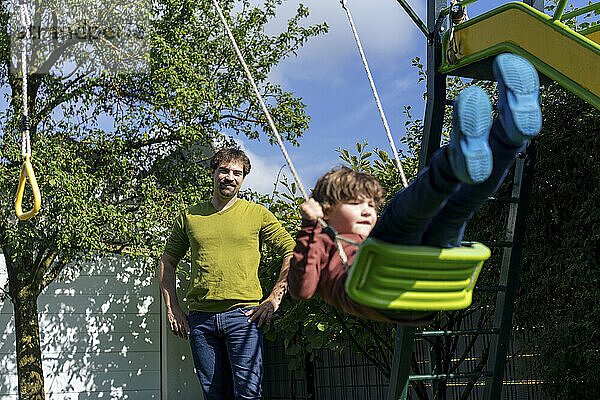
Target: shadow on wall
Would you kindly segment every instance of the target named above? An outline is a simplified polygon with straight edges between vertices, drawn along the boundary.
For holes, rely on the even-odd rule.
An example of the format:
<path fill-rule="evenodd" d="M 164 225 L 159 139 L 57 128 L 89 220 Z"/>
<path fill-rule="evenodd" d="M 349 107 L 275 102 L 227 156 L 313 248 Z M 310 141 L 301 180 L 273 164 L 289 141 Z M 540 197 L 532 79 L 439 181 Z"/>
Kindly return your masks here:
<path fill-rule="evenodd" d="M 16 375 L 13 377 L 10 372 L 16 372 L 17 368 L 15 354 L 15 346 L 14 323 L 12 303 L 7 298 L 0 303 L 0 399 L 5 399 L 10 392 L 16 392 Z M 5 287 L 6 274 L 1 254 L 0 256 L 0 287 Z"/>
<path fill-rule="evenodd" d="M 165 400 L 201 400 L 203 397 L 199 381 L 195 374 L 189 341 L 180 338 L 171 333 L 168 325 L 164 306 L 162 296 L 160 296 L 160 306 L 163 324 L 162 325 L 162 371 L 166 371 L 162 376 L 163 381 L 162 388 L 162 399 Z M 189 284 L 189 280 L 183 279 L 180 275 L 177 278 L 177 291 L 179 302 L 183 310 L 187 311 L 187 301 L 185 297 L 185 292 Z M 185 269 L 189 270 L 189 266 L 180 264 Z"/>
<path fill-rule="evenodd" d="M 80 270 L 73 269 L 66 272 L 60 282 L 53 283 L 39 298 L 40 332 L 47 399 L 159 399 L 161 390 L 161 374 L 160 305 L 158 299 L 158 285 L 151 269 L 142 263 L 125 257 L 94 259 Z M 13 308 L 9 298 L 0 303 L 0 399 L 18 399 Z M 6 270 L 1 259 L 0 264 L 0 284 L 6 279 Z"/>

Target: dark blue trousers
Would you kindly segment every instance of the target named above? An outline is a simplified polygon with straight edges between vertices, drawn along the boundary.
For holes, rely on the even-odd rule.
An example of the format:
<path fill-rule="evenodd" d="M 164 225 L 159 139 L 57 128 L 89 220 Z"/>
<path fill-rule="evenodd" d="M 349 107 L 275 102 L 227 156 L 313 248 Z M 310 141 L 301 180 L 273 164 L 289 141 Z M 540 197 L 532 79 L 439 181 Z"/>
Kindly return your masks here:
<path fill-rule="evenodd" d="M 493 169 L 489 178 L 482 183 L 470 185 L 462 183 L 455 177 L 449 162 L 446 147 L 441 148 L 433 156 L 429 165 L 421 171 L 408 187 L 400 191 L 385 208 L 370 236 L 392 243 L 408 245 L 423 245 L 446 248 L 459 246 L 462 240 L 466 223 L 488 198 L 496 192 L 506 176 L 517 155 L 525 146 L 517 146 L 508 143 L 500 122 L 496 119 L 492 125 L 489 141 L 493 156 Z"/>
<path fill-rule="evenodd" d="M 191 311 L 188 317 L 191 332 L 189 337 L 195 368 L 203 390 L 205 400 L 255 400 L 262 399 L 263 364 L 263 332 L 254 322 L 248 323 L 248 317 L 243 314 L 252 307 L 245 307 L 218 313 Z"/>

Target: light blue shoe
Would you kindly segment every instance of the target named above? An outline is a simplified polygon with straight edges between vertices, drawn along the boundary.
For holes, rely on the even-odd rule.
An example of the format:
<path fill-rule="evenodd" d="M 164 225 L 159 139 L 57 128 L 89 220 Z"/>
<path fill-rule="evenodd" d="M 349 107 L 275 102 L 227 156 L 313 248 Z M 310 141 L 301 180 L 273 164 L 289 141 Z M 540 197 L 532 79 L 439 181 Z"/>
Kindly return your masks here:
<path fill-rule="evenodd" d="M 457 178 L 464 183 L 473 184 L 485 181 L 491 173 L 493 164 L 491 150 L 489 144 L 489 134 L 492 124 L 492 108 L 488 94 L 481 88 L 477 86 L 470 86 L 462 91 L 455 100 L 453 112 L 453 129 L 448 147 L 448 154 L 450 163 Z"/>
<path fill-rule="evenodd" d="M 498 106 L 499 119 L 506 133 L 507 139 L 515 145 L 519 145 L 537 136 L 541 129 L 542 123 L 542 115 L 539 100 L 539 79 L 536 69 L 525 58 L 509 53 L 497 55 L 493 64 L 493 72 L 498 84 L 499 95 Z"/>

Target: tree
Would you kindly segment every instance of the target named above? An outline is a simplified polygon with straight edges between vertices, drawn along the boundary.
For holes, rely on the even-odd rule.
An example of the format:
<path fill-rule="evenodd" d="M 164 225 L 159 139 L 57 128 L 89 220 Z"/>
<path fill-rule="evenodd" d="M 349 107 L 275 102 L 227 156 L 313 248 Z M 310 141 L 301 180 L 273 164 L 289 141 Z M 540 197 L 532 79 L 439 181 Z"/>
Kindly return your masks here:
<path fill-rule="evenodd" d="M 44 399 L 44 389 L 36 298 L 61 272 L 67 264 L 80 264 L 95 253 L 126 253 L 151 259 L 159 254 L 171 221 L 184 206 L 208 195 L 211 185 L 205 162 L 215 148 L 229 140 L 222 132 L 255 138 L 265 134 L 267 126 L 209 0 L 164 0 L 138 12 L 152 16 L 141 33 L 147 48 L 134 41 L 124 49 L 117 49 L 123 42 L 110 42 L 115 24 L 123 23 L 131 13 L 119 14 L 125 5 L 138 3 L 93 4 L 99 19 L 90 25 L 90 15 L 69 14 L 57 5 L 34 3 L 29 8 L 34 25 L 65 33 L 62 27 L 75 21 L 82 26 L 98 26 L 110 33 L 77 49 L 73 36 L 58 34 L 34 44 L 29 81 L 28 98 L 34 166 L 43 201 L 41 213 L 29 221 L 17 221 L 13 211 L 13 200 L 21 163 L 19 148 L 22 78 L 11 57 L 11 40 L 15 35 L 15 12 L 7 1 L 1 3 L 3 17 L 0 21 L 0 80 L 10 106 L 0 116 L 3 129 L 0 140 L 0 247 L 5 257 L 9 281 L 5 293 L 14 304 L 19 390 L 21 399 Z M 306 131 L 309 119 L 300 100 L 268 81 L 268 72 L 281 60 L 293 54 L 311 37 L 326 32 L 326 25 L 300 26 L 309 11 L 302 5 L 281 34 L 267 35 L 263 29 L 283 0 L 265 0 L 261 7 L 251 7 L 249 1 L 221 1 L 236 37 L 284 138 L 293 144 Z M 144 62 L 148 64 L 131 74 L 127 69 Z M 91 57 L 99 54 L 108 58 L 105 64 Z M 116 10 L 112 20 L 103 13 L 110 9 Z"/>
<path fill-rule="evenodd" d="M 535 354 L 533 369 L 545 383 L 543 387 L 548 395 L 559 398 L 597 398 L 600 394 L 600 379 L 595 369 L 600 361 L 600 312 L 597 306 L 600 296 L 600 191 L 598 187 L 600 139 L 600 111 L 555 84 L 543 97 L 543 130 L 539 142 L 526 231 L 527 240 L 525 244 L 515 315 L 519 325 L 529 330 L 531 339 L 527 350 Z"/>

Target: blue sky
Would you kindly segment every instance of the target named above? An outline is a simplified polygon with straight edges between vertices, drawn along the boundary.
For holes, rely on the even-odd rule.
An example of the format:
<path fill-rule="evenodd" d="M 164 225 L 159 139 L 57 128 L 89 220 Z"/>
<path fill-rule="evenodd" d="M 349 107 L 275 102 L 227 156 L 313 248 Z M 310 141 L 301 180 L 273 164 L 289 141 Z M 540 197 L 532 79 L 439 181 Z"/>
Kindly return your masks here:
<path fill-rule="evenodd" d="M 307 190 L 313 186 L 317 178 L 334 166 L 340 164 L 336 151 L 339 147 L 353 149 L 357 141 L 367 140 L 370 145 L 389 149 L 386 136 L 346 15 L 338 0 L 309 0 L 302 3 L 308 6 L 311 13 L 308 21 L 312 23 L 327 22 L 329 26 L 329 33 L 311 40 L 299 52 L 298 56 L 286 60 L 271 74 L 271 79 L 302 98 L 312 119 L 309 130 L 302 139 L 300 148 L 288 146 L 289 153 Z M 349 0 L 348 4 L 361 39 L 394 139 L 398 140 L 403 131 L 404 121 L 401 111 L 404 105 L 412 105 L 420 115 L 424 85 L 417 86 L 417 72 L 411 65 L 411 59 L 418 56 L 424 59 L 425 45 L 422 35 L 395 0 Z M 259 191 L 271 191 L 278 170 L 285 162 L 277 147 L 270 146 L 266 140 L 256 141 L 243 140 L 243 145 L 251 154 L 251 158 L 256 167 L 247 178 L 246 186 Z M 279 17 L 289 16 L 297 7 L 298 1 L 293 0 L 285 3 Z M 413 1 L 413 8 L 424 17 L 425 0 Z"/>
<path fill-rule="evenodd" d="M 346 15 L 338 0 L 304 0 L 311 13 L 308 22 L 313 23 L 326 21 L 331 29 L 328 34 L 309 41 L 296 57 L 285 60 L 271 75 L 271 79 L 302 98 L 312 119 L 309 130 L 302 139 L 300 148 L 287 147 L 306 189 L 310 190 L 318 177 L 341 162 L 335 150 L 339 148 L 354 149 L 357 141 L 367 140 L 370 146 L 389 150 L 387 139 Z M 405 118 L 402 112 L 404 106 L 411 106 L 414 118 L 422 118 L 425 106 L 422 95 L 426 89 L 424 83 L 417 84 L 417 70 L 411 66 L 411 60 L 417 56 L 425 63 L 426 40 L 395 0 L 348 0 L 347 4 L 351 11 L 396 144 L 403 135 Z M 237 137 L 249 153 L 254 165 L 253 170 L 246 180 L 245 185 L 261 192 L 271 192 L 277 172 L 285 162 L 278 148 L 270 146 L 266 140 L 251 141 Z M 468 6 L 468 15 L 473 17 L 506 2 L 501 0 L 482 0 Z M 279 11 L 279 21 L 292 14 L 300 1 L 288 0 Z M 425 0 L 408 0 L 420 17 L 425 20 Z M 283 171 L 291 179 L 289 169 Z"/>

